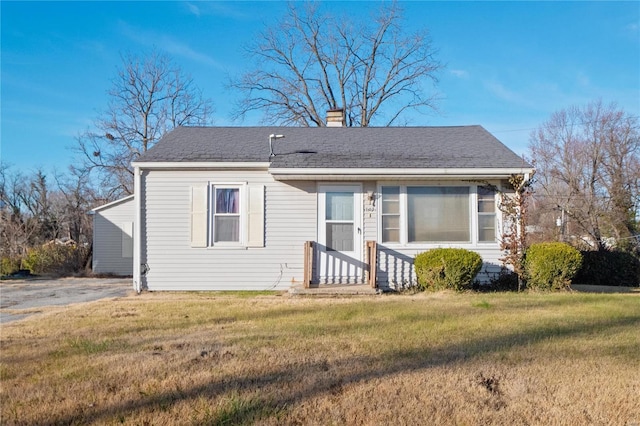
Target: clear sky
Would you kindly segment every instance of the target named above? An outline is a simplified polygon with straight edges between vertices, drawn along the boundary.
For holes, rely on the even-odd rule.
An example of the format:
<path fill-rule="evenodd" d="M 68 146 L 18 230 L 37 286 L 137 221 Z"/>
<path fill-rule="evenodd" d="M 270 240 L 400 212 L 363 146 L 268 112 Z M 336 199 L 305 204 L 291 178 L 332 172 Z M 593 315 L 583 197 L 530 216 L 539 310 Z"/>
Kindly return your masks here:
<path fill-rule="evenodd" d="M 78 134 L 89 128 L 108 102 L 106 93 L 121 61 L 119 54 L 145 52 L 154 47 L 169 54 L 216 105 L 215 125 L 258 125 L 250 119 L 234 124 L 229 118 L 232 102 L 239 95 L 226 89 L 227 76 L 247 71 L 248 63 L 241 50 L 265 24 L 274 23 L 286 10 L 285 2 L 15 2 L 1 1 L 1 160 L 28 172 L 37 168 L 64 170 L 73 160 L 72 147 Z M 439 76 L 440 110 L 437 114 L 411 116 L 411 125 L 452 125 L 481 124 L 517 153 L 526 155 L 529 133 L 555 111 L 601 98 L 606 103 L 614 101 L 631 115 L 640 116 L 640 2 L 424 2 L 401 2 L 405 12 L 405 27 L 410 33 L 420 28 L 428 28 L 434 44 L 439 50 L 437 58 L 447 66 Z M 338 14 L 369 16 L 377 6 L 375 2 L 328 2 Z"/>

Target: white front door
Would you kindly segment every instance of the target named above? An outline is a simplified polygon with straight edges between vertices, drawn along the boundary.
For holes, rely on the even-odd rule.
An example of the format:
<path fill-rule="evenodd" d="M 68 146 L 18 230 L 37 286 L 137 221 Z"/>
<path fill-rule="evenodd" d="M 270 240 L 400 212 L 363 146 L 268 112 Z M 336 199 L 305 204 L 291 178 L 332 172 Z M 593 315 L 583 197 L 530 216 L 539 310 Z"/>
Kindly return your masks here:
<path fill-rule="evenodd" d="M 363 234 L 362 227 L 362 187 L 358 185 L 347 185 L 334 184 L 330 185 L 319 185 L 318 190 L 318 261 L 317 278 L 320 283 L 339 283 L 343 284 L 364 282 L 364 265 L 362 261 Z"/>

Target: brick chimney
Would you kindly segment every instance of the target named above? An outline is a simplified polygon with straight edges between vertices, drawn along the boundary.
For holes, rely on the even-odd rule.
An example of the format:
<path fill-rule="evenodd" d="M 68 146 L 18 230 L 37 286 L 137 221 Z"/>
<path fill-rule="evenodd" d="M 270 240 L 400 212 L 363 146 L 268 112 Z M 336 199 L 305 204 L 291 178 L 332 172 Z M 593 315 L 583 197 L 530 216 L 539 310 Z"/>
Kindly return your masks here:
<path fill-rule="evenodd" d="M 345 127 L 346 122 L 345 117 L 344 108 L 340 108 L 338 109 L 331 109 L 327 111 L 327 115 L 326 126 L 329 127 Z"/>

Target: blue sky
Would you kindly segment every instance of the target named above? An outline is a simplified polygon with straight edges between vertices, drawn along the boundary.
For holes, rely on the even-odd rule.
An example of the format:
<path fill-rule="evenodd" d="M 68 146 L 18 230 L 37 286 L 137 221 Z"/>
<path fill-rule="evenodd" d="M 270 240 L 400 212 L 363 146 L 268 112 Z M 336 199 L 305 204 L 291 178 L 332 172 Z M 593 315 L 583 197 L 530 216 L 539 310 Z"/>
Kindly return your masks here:
<path fill-rule="evenodd" d="M 287 4 L 282 2 L 14 2 L 1 1 L 1 105 L 0 140 L 2 161 L 27 171 L 37 168 L 64 170 L 73 160 L 72 147 L 78 134 L 89 128 L 108 102 L 106 93 L 121 61 L 119 54 L 145 52 L 154 47 L 169 54 L 215 104 L 217 125 L 259 125 L 252 117 L 241 123 L 231 123 L 229 116 L 233 101 L 239 95 L 226 89 L 227 76 L 247 71 L 248 63 L 242 49 L 264 25 L 276 21 L 285 12 Z M 439 76 L 438 90 L 441 97 L 438 114 L 412 116 L 410 125 L 448 125 L 481 124 L 517 153 L 526 155 L 529 133 L 557 110 L 601 98 L 605 102 L 615 101 L 631 115 L 640 116 L 640 2 L 403 2 L 406 30 L 412 32 L 421 28 L 429 29 L 439 60 L 447 65 Z M 327 2 L 336 13 L 367 17 L 376 8 L 377 2 Z"/>

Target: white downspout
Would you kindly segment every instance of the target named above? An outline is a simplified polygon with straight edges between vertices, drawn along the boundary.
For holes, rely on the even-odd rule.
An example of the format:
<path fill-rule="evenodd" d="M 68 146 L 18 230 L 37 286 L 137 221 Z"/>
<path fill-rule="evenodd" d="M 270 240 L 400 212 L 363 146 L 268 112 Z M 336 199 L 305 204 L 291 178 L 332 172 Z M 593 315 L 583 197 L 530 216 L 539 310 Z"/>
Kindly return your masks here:
<path fill-rule="evenodd" d="M 141 186 L 141 171 L 138 166 L 134 166 L 134 193 L 135 215 L 134 224 L 133 253 L 133 286 L 135 291 L 139 294 L 142 288 L 141 279 L 141 238 L 142 234 L 141 229 L 141 201 L 142 195 Z"/>

